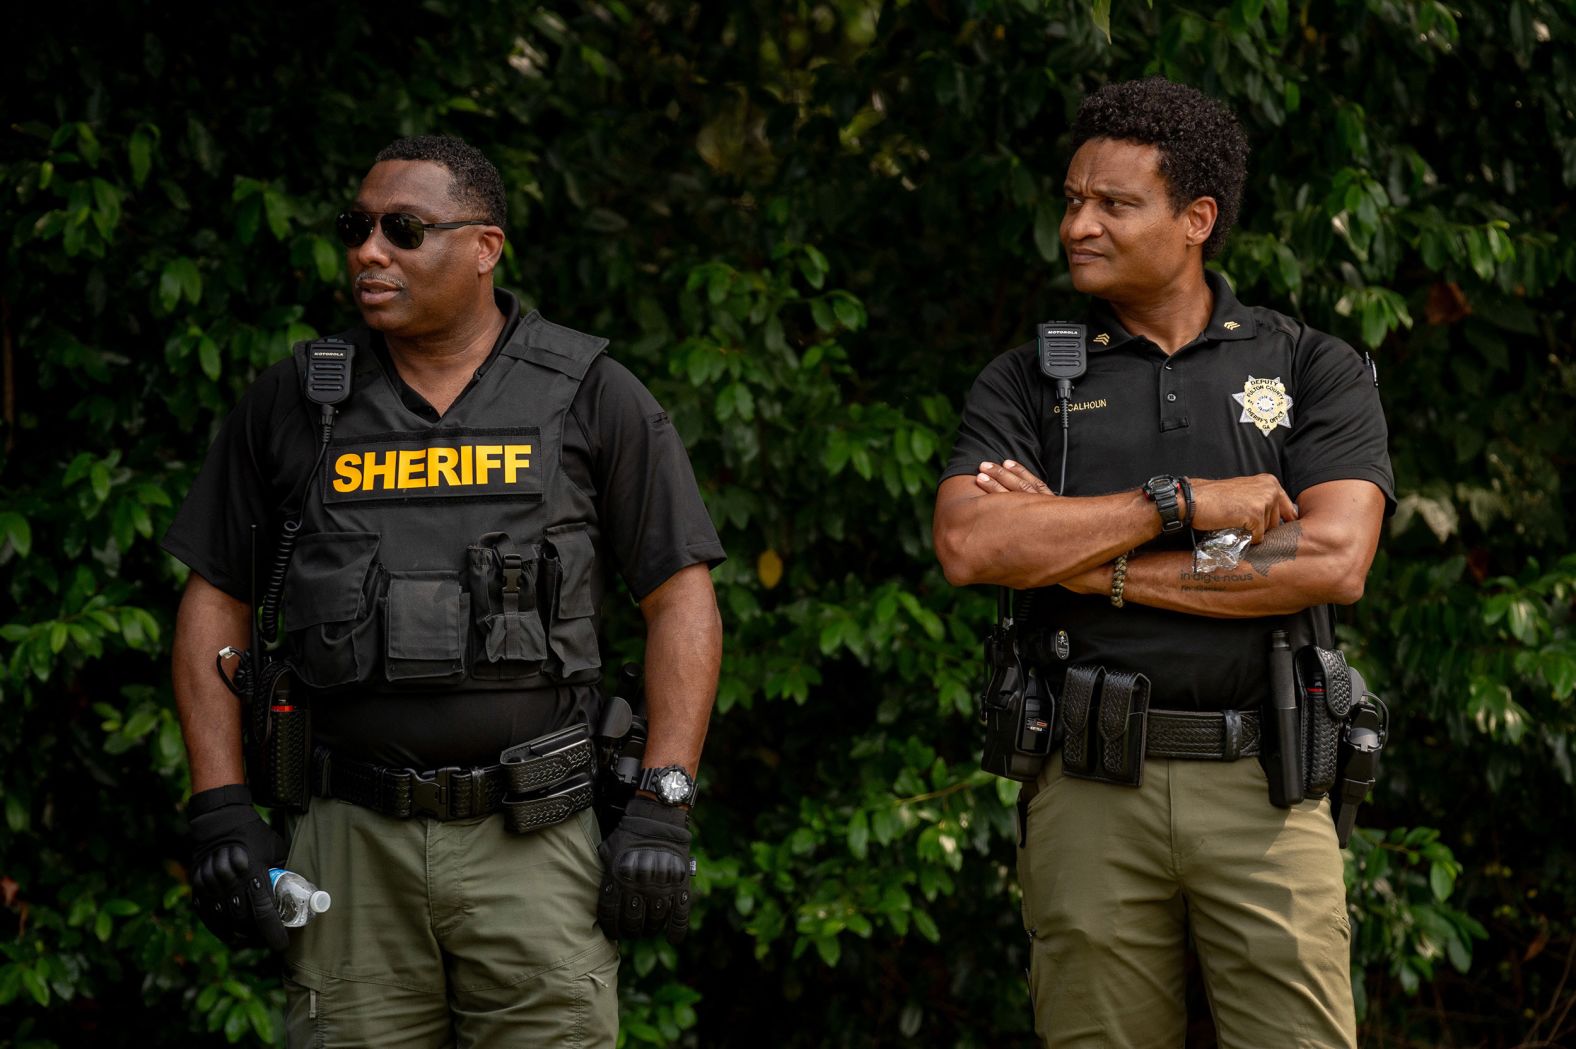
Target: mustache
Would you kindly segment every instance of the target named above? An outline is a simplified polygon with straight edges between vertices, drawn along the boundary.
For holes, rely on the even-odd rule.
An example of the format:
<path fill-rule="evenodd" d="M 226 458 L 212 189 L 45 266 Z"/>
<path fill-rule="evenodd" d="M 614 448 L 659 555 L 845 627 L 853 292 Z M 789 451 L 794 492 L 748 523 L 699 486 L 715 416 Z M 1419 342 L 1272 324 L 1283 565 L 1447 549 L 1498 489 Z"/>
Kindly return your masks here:
<path fill-rule="evenodd" d="M 380 273 L 369 271 L 365 271 L 354 276 L 354 284 L 358 287 L 369 284 L 380 284 L 396 290 L 405 290 L 406 286 L 404 281 L 390 274 Z"/>

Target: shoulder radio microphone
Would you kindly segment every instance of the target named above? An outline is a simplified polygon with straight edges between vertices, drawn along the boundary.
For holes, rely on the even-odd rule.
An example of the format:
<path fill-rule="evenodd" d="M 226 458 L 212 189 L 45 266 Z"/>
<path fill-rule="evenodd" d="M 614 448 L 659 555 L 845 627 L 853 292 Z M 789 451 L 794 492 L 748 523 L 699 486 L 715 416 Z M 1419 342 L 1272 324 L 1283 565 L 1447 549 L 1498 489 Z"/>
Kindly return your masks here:
<path fill-rule="evenodd" d="M 1061 474 L 1057 494 L 1065 494 L 1067 454 L 1069 439 L 1069 406 L 1073 380 L 1083 377 L 1087 367 L 1087 329 L 1086 325 L 1048 320 L 1037 325 L 1037 353 L 1040 370 L 1044 376 L 1055 381 L 1063 432 Z"/>
<path fill-rule="evenodd" d="M 1037 325 L 1038 360 L 1042 374 L 1057 382 L 1057 397 L 1064 402 L 1070 397 L 1072 381 L 1084 376 L 1087 365 L 1087 326 L 1050 320 Z"/>
<path fill-rule="evenodd" d="M 335 407 L 347 399 L 351 389 L 351 378 L 354 359 L 354 346 L 347 341 L 331 338 L 312 341 L 306 346 L 304 383 L 306 399 L 321 406 L 322 443 L 326 446 L 330 438 Z"/>

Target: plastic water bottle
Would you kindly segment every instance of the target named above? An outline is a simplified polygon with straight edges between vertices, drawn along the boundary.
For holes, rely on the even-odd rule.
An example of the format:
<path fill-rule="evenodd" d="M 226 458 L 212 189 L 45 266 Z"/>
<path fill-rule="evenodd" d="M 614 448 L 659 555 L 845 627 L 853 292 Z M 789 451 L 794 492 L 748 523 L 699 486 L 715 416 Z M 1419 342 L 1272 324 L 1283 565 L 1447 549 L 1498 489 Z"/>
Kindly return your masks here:
<path fill-rule="evenodd" d="M 272 885 L 274 900 L 283 925 L 290 928 L 301 927 L 330 908 L 331 896 L 297 873 L 281 868 L 271 868 L 269 872 Z"/>

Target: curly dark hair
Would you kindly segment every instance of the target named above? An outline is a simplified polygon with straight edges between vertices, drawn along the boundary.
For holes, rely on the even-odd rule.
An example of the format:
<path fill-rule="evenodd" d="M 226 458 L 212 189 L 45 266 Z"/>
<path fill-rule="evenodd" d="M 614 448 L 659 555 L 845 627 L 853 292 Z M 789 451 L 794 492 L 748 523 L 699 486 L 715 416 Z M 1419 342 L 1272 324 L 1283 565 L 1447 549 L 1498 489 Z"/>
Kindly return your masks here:
<path fill-rule="evenodd" d="M 1156 77 L 1107 85 L 1086 97 L 1073 120 L 1073 150 L 1092 139 L 1105 138 L 1156 146 L 1160 154 L 1159 173 L 1166 180 L 1172 205 L 1179 212 L 1198 197 L 1211 196 L 1218 205 L 1218 216 L 1212 232 L 1202 249 L 1205 260 L 1218 256 L 1239 214 L 1249 152 L 1248 142 L 1236 118 L 1226 106 L 1191 87 Z"/>
<path fill-rule="evenodd" d="M 485 219 L 488 223 L 503 228 L 507 217 L 507 207 L 503 181 L 497 169 L 482 152 L 456 137 L 423 135 L 401 138 L 384 147 L 376 156 L 375 163 L 394 160 L 429 161 L 445 167 L 451 174 L 450 197 L 457 204 L 476 213 L 473 217 Z"/>

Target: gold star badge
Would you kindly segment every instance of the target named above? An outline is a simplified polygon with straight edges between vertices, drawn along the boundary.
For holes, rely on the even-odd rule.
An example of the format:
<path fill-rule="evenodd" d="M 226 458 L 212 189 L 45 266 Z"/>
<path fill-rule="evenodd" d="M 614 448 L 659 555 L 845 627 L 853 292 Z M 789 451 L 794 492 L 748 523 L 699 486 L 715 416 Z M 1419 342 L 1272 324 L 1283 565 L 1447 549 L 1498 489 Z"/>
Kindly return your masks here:
<path fill-rule="evenodd" d="M 1103 346 L 1109 345 L 1111 338 L 1108 333 L 1101 333 L 1095 337 L 1092 341 L 1096 344 Z"/>
<path fill-rule="evenodd" d="M 1228 321 L 1223 324 L 1224 328 L 1229 331 L 1234 331 L 1240 327 L 1240 323 L 1233 321 Z"/>
<path fill-rule="evenodd" d="M 1253 423 L 1267 439 L 1276 426 L 1290 428 L 1289 413 L 1294 401 L 1287 393 L 1280 378 L 1256 378 L 1250 375 L 1247 379 L 1242 392 L 1230 395 L 1243 409 L 1239 422 Z"/>

